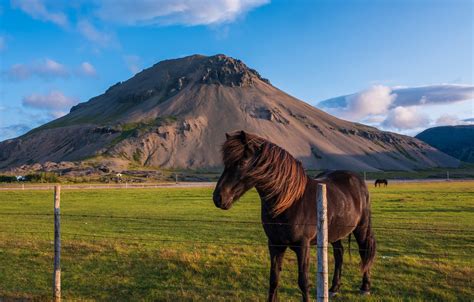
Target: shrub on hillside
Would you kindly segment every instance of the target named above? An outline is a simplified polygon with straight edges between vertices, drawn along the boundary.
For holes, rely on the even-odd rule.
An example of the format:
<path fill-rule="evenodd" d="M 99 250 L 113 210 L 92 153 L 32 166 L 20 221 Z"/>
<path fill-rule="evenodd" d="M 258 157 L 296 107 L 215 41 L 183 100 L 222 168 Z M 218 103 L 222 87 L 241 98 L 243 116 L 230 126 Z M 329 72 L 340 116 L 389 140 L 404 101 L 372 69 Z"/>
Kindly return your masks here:
<path fill-rule="evenodd" d="M 1 175 L 0 176 L 0 182 L 10 183 L 12 182 L 16 182 L 17 180 L 15 176 Z"/>
<path fill-rule="evenodd" d="M 59 178 L 58 177 L 55 173 L 49 172 L 41 172 L 39 173 L 25 175 L 26 181 L 42 183 L 54 183 L 59 182 Z"/>

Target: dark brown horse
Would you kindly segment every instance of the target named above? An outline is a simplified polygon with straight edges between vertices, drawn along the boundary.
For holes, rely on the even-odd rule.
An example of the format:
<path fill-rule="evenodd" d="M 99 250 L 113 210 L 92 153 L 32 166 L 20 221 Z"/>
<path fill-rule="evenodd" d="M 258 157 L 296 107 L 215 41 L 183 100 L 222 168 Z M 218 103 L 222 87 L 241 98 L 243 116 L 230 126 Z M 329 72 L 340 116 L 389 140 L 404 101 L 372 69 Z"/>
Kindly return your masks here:
<path fill-rule="evenodd" d="M 242 131 L 226 134 L 227 138 L 222 150 L 225 168 L 215 188 L 213 199 L 216 206 L 226 210 L 247 191 L 255 187 L 261 199 L 261 217 L 264 230 L 267 236 L 271 262 L 270 274 L 269 301 L 276 301 L 279 276 L 285 251 L 289 246 L 297 255 L 299 272 L 298 283 L 303 295 L 303 301 L 310 301 L 308 275 L 310 259 L 310 245 L 316 244 L 316 226 L 317 218 L 316 203 L 317 183 L 327 184 L 328 216 L 328 237 L 334 248 L 335 268 L 330 292 L 333 296 L 340 288 L 341 273 L 343 258 L 343 250 L 342 239 L 352 233 L 357 240 L 361 261 L 362 280 L 361 293 L 368 294 L 370 290 L 370 269 L 374 261 L 376 246 L 374 235 L 371 226 L 371 215 L 369 193 L 363 180 L 354 173 L 343 171 L 329 172 L 319 175 L 317 179 L 311 179 L 306 175 L 301 163 L 280 147 L 260 137 Z"/>
<path fill-rule="evenodd" d="M 374 185 L 376 188 L 378 184 L 379 188 L 383 183 L 385 187 L 388 185 L 388 181 L 385 179 L 376 179 Z"/>

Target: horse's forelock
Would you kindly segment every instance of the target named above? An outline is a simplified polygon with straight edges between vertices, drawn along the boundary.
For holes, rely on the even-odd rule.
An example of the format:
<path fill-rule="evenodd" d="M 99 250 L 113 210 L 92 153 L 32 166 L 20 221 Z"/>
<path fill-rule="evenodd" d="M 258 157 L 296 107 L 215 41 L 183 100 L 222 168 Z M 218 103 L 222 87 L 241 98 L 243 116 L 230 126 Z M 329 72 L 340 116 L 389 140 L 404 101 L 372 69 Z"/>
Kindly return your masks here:
<path fill-rule="evenodd" d="M 255 151 L 265 141 L 264 139 L 252 134 L 245 133 L 245 142 L 242 136 L 242 132 L 234 132 L 228 136 L 222 147 L 222 155 L 224 163 L 227 167 L 243 159 L 246 149 Z"/>
<path fill-rule="evenodd" d="M 245 147 L 240 138 L 238 135 L 231 135 L 231 136 L 227 138 L 222 147 L 222 155 L 225 167 L 226 166 L 230 166 L 235 163 L 239 161 L 243 158 L 245 149 Z"/>

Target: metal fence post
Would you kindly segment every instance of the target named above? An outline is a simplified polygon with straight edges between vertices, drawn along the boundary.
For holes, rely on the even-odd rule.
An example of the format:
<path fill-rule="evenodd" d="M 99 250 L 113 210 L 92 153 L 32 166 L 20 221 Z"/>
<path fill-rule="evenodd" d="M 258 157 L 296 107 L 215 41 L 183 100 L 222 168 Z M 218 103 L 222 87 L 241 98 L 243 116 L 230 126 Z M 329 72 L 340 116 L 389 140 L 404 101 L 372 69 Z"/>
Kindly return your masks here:
<path fill-rule="evenodd" d="M 328 240 L 327 211 L 326 184 L 318 184 L 317 191 L 317 263 L 317 292 L 316 294 L 318 302 L 328 302 L 328 258 L 327 254 Z"/>
<path fill-rule="evenodd" d="M 60 257 L 61 248 L 60 229 L 60 197 L 61 187 L 58 185 L 54 187 L 54 261 L 53 284 L 53 298 L 55 302 L 61 301 L 61 280 Z"/>

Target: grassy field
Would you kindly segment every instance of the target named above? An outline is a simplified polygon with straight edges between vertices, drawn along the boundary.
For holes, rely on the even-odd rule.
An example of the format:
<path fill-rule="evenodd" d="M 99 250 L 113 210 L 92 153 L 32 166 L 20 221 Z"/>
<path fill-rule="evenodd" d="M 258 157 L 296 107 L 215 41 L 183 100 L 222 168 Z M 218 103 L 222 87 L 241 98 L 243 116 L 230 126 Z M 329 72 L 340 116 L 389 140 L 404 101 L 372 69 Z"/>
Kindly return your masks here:
<path fill-rule="evenodd" d="M 144 300 L 177 301 L 205 300 L 224 301 L 232 300 L 263 301 L 267 290 L 269 262 L 265 236 L 259 223 L 260 207 L 257 194 L 253 191 L 248 193 L 228 212 L 215 208 L 211 200 L 211 189 L 192 188 L 188 189 L 155 189 L 63 190 L 61 199 L 63 296 L 69 300 L 105 300 L 127 301 Z M 373 204 L 373 221 L 379 249 L 373 273 L 373 291 L 371 297 L 360 298 L 357 293 L 360 280 L 357 254 L 354 249 L 351 261 L 346 252 L 342 292 L 334 301 L 472 301 L 474 293 L 472 280 L 474 276 L 474 182 L 396 184 L 385 188 L 371 188 Z M 47 301 L 51 294 L 53 236 L 52 191 L 0 191 L 0 299 L 30 298 Z M 297 280 L 295 255 L 290 250 L 285 257 L 280 290 L 280 301 L 298 301 L 300 297 Z M 311 269 L 313 289 L 315 281 L 315 260 Z M 332 256 L 329 271 L 332 275 Z"/>

